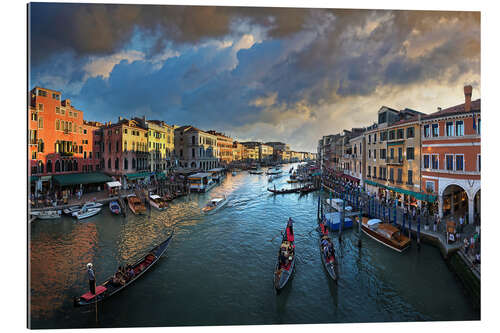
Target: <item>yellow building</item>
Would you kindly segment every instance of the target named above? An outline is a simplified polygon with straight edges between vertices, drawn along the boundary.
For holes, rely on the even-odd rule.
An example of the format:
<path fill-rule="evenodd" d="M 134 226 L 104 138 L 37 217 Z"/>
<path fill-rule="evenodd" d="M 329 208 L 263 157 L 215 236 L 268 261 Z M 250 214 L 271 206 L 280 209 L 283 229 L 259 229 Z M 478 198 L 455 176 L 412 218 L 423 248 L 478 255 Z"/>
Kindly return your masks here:
<path fill-rule="evenodd" d="M 174 137 L 173 127 L 168 125 L 162 121 L 154 120 L 148 120 L 146 123 L 148 130 L 148 140 L 149 162 L 151 171 L 164 171 L 174 164 L 172 160 L 174 149 Z"/>

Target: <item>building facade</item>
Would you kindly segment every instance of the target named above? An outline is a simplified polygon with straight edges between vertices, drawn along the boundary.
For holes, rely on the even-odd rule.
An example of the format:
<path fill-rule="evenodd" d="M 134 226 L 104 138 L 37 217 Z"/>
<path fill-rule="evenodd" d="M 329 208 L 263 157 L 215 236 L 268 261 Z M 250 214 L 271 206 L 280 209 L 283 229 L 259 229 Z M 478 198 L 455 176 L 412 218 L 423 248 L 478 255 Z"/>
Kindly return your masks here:
<path fill-rule="evenodd" d="M 179 163 L 179 167 L 184 168 L 193 168 L 207 170 L 215 168 L 219 166 L 217 140 L 217 136 L 201 130 L 192 126 L 183 126 L 175 129 L 175 153 Z"/>
<path fill-rule="evenodd" d="M 440 216 L 449 214 L 466 216 L 469 221 L 474 221 L 476 216 L 480 214 L 481 128 L 481 99 L 471 101 L 472 91 L 472 86 L 464 86 L 465 103 L 444 109 L 440 109 L 436 112 L 424 117 L 421 124 L 422 148 L 422 186 L 426 193 L 437 196 L 439 211 Z"/>
<path fill-rule="evenodd" d="M 233 144 L 234 140 L 231 138 L 221 133 L 217 132 L 211 129 L 208 133 L 217 136 L 217 150 L 218 154 L 217 158 L 219 159 L 221 163 L 226 165 L 230 163 L 234 160 L 233 148 Z"/>

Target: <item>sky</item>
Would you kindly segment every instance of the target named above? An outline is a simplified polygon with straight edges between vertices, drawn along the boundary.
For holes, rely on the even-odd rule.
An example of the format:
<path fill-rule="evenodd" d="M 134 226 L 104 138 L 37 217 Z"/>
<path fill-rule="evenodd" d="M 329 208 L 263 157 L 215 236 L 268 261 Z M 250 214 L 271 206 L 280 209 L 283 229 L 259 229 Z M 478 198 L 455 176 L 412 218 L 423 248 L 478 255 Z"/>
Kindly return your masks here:
<path fill-rule="evenodd" d="M 464 102 L 463 85 L 473 85 L 473 99 L 480 98 L 480 12 L 281 8 L 131 5 L 31 3 L 29 10 L 29 85 L 61 91 L 63 99 L 70 98 L 75 107 L 83 111 L 86 120 L 116 122 L 119 116 L 162 120 L 175 125 L 193 125 L 204 130 L 214 129 L 241 141 L 281 141 L 290 144 L 293 150 L 316 152 L 318 140 L 324 135 L 335 134 L 347 128 L 369 126 L 376 121 L 377 110 L 383 105 L 396 109 L 408 108 L 428 113 Z"/>

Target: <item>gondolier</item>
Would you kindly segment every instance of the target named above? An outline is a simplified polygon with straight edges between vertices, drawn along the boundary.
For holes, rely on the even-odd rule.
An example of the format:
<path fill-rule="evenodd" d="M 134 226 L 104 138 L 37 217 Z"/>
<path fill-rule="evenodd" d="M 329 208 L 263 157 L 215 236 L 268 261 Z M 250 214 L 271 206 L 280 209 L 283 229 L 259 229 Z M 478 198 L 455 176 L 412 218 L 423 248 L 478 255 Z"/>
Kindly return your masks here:
<path fill-rule="evenodd" d="M 87 270 L 89 281 L 89 289 L 92 294 L 95 294 L 96 283 L 95 280 L 95 274 L 93 270 L 93 266 L 92 263 L 88 263 L 87 266 Z"/>

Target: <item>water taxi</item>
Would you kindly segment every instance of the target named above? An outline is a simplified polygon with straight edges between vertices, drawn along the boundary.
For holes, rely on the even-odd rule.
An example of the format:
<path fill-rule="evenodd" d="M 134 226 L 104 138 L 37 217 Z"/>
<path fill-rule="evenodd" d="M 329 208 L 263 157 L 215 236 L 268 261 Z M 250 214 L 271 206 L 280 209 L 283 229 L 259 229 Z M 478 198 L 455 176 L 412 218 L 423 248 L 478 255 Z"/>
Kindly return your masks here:
<path fill-rule="evenodd" d="M 132 194 L 130 194 L 127 198 L 128 204 L 130 209 L 135 215 L 143 213 L 146 211 L 146 207 L 145 206 L 142 202 L 136 195 Z"/>
<path fill-rule="evenodd" d="M 150 205 L 156 209 L 160 211 L 166 210 L 168 205 L 167 203 L 163 198 L 158 195 L 154 194 L 151 194 L 149 200 Z"/>
<path fill-rule="evenodd" d="M 226 196 L 222 197 L 216 198 L 210 200 L 210 202 L 205 205 L 206 206 L 202 208 L 202 212 L 207 213 L 216 211 L 226 204 L 228 201 L 226 197 Z"/>
<path fill-rule="evenodd" d="M 39 219 L 56 219 L 61 217 L 61 210 L 48 210 L 44 211 L 33 211 L 32 210 L 31 215 Z"/>
<path fill-rule="evenodd" d="M 399 229 L 393 225 L 389 223 L 385 223 L 378 219 L 369 219 L 364 217 L 362 219 L 362 223 L 361 227 L 363 232 L 373 239 L 382 244 L 398 252 L 402 252 L 408 248 L 411 242 L 409 238 L 401 233 Z"/>
<path fill-rule="evenodd" d="M 188 177 L 189 187 L 190 185 L 190 190 L 196 192 L 206 192 L 213 188 L 217 183 L 212 178 L 212 173 L 204 173 L 200 172 L 192 175 Z"/>

